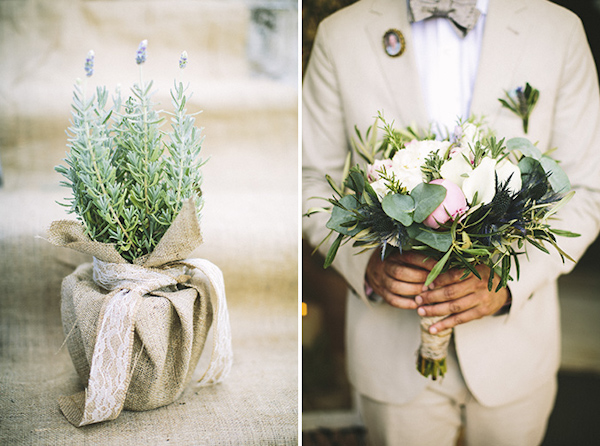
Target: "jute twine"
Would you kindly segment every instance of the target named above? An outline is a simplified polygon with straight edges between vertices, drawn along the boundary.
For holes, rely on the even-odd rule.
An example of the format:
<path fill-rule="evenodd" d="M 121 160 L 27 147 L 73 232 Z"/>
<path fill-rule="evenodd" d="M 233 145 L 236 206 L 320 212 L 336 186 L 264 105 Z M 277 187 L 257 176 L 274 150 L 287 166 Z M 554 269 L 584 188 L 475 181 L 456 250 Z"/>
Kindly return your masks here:
<path fill-rule="evenodd" d="M 83 264 L 63 280 L 61 310 L 67 345 L 74 365 L 86 390 L 77 394 L 59 399 L 59 405 L 66 418 L 77 427 L 89 424 L 115 419 L 123 409 L 148 410 L 169 404 L 179 397 L 190 380 L 204 347 L 209 330 L 214 319 L 214 342 L 211 360 L 207 371 L 199 381 L 200 385 L 219 383 L 229 373 L 232 361 L 231 335 L 222 274 L 218 267 L 203 259 L 185 259 L 202 241 L 193 203 L 187 202 L 174 222 L 151 254 L 131 265 L 121 257 L 113 246 L 91 241 L 77 222 L 67 221 L 53 222 L 48 232 L 48 240 L 58 246 L 68 247 L 94 256 L 94 264 Z"/>
<path fill-rule="evenodd" d="M 431 326 L 440 320 L 444 319 L 445 316 L 436 316 L 434 317 L 421 317 L 420 323 L 421 329 L 421 337 L 420 354 L 422 358 L 437 361 L 446 358 L 449 344 L 453 329 L 446 329 L 434 335 L 428 331 Z"/>

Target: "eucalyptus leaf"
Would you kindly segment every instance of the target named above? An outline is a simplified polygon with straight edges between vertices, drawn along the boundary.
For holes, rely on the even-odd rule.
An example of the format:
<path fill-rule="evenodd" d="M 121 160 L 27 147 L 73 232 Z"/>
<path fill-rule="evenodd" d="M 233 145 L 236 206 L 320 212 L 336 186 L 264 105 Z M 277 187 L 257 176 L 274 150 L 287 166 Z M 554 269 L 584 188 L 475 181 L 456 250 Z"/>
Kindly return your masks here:
<path fill-rule="evenodd" d="M 518 166 L 522 175 L 530 174 L 536 170 L 543 171 L 543 168 L 539 161 L 531 157 L 524 157 L 519 161 Z"/>
<path fill-rule="evenodd" d="M 451 248 L 452 244 L 452 235 L 448 232 L 437 232 L 430 229 L 422 229 L 416 237 L 414 237 L 416 240 L 421 242 L 440 252 L 445 252 Z"/>
<path fill-rule="evenodd" d="M 385 213 L 392 218 L 398 221 L 405 226 L 410 226 L 413 221 L 412 214 L 414 210 L 414 201 L 412 197 L 408 195 L 398 194 L 389 194 L 382 199 L 382 207 Z"/>
<path fill-rule="evenodd" d="M 541 159 L 542 155 L 541 151 L 530 142 L 527 138 L 518 137 L 510 139 L 506 142 L 506 148 L 510 151 L 518 150 L 525 156 L 531 157 L 537 160 Z"/>
<path fill-rule="evenodd" d="M 355 225 L 357 221 L 356 216 L 353 211 L 359 204 L 355 197 L 352 195 L 347 195 L 338 201 L 340 205 L 333 207 L 330 217 L 326 225 L 326 227 L 344 235 L 352 236 L 361 231 Z M 354 227 L 352 228 L 348 228 L 349 225 Z"/>
<path fill-rule="evenodd" d="M 442 185 L 423 183 L 419 183 L 411 192 L 411 196 L 414 200 L 415 209 L 413 218 L 415 222 L 420 223 L 424 221 L 444 200 L 446 196 L 446 188 Z"/>
<path fill-rule="evenodd" d="M 551 185 L 554 192 L 559 193 L 565 193 L 571 189 L 571 185 L 568 177 L 563 170 L 556 161 L 551 158 L 546 156 L 542 156 L 540 162 L 545 171 L 545 172 L 549 174 L 548 180 Z"/>

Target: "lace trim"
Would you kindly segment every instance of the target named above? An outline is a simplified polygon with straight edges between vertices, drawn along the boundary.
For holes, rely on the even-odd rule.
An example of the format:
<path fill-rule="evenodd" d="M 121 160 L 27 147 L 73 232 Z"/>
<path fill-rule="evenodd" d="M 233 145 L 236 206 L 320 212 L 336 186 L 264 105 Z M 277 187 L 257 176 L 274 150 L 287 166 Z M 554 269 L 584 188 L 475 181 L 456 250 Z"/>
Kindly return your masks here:
<path fill-rule="evenodd" d="M 115 419 L 122 411 L 131 375 L 130 365 L 132 353 L 135 321 L 135 314 L 144 294 L 163 287 L 176 284 L 182 272 L 179 266 L 162 271 L 147 269 L 136 265 L 108 263 L 94 258 L 93 278 L 96 283 L 106 289 L 114 291 L 108 298 L 100 317 L 102 321 L 100 325 L 92 359 L 90 375 L 85 395 L 79 394 L 59 400 L 61 409 L 69 421 L 76 426 L 80 426 Z M 210 287 L 209 294 L 215 312 L 213 352 L 208 369 L 199 381 L 199 385 L 208 385 L 220 382 L 227 376 L 230 371 L 233 359 L 229 316 L 225 296 L 223 277 L 220 269 L 210 262 L 202 259 L 189 259 L 182 263 L 198 269 L 208 278 Z"/>

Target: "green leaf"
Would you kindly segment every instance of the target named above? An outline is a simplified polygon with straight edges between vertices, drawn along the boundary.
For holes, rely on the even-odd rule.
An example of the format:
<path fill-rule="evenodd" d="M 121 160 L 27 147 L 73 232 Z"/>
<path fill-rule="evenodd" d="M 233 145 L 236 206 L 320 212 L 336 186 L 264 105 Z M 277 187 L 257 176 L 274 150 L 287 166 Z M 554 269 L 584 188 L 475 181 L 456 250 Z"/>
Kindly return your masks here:
<path fill-rule="evenodd" d="M 331 209 L 322 207 L 312 207 L 307 210 L 307 212 L 303 215 L 307 217 L 308 217 L 316 213 L 330 213 L 331 211 Z"/>
<path fill-rule="evenodd" d="M 327 253 L 324 263 L 324 269 L 328 268 L 333 262 L 344 236 L 343 234 L 339 234 L 337 238 L 335 239 Z"/>
<path fill-rule="evenodd" d="M 490 272 L 488 282 L 488 290 L 491 291 L 493 287 L 493 280 L 495 273 L 495 271 L 493 267 L 491 269 L 490 267 Z"/>
<path fill-rule="evenodd" d="M 575 238 L 573 237 L 578 237 L 581 235 L 576 233 L 575 233 L 565 230 L 564 230 L 549 228 L 550 232 L 551 232 L 559 236 Z"/>
<path fill-rule="evenodd" d="M 514 112 L 516 112 L 516 108 L 512 105 L 507 102 L 506 100 L 499 98 L 498 100 L 500 101 L 503 106 Z"/>
<path fill-rule="evenodd" d="M 430 272 L 428 276 L 424 285 L 429 286 L 439 275 L 442 271 L 450 256 L 453 250 L 449 250 L 436 264 Z"/>
<path fill-rule="evenodd" d="M 537 170 L 543 172 L 543 169 L 539 161 L 533 158 L 529 157 L 524 157 L 519 161 L 518 166 L 522 175 L 530 174 Z"/>
<path fill-rule="evenodd" d="M 441 252 L 445 252 L 451 248 L 452 244 L 452 235 L 448 232 L 437 232 L 430 229 L 423 228 L 420 232 L 415 238 L 416 240 L 421 242 Z"/>
<path fill-rule="evenodd" d="M 326 179 L 330 186 L 338 195 L 342 196 L 343 194 L 341 188 L 338 186 L 330 175 L 326 175 Z"/>
<path fill-rule="evenodd" d="M 414 200 L 415 209 L 413 218 L 415 222 L 420 223 L 424 221 L 444 200 L 446 196 L 446 188 L 441 185 L 421 183 L 411 191 L 411 196 Z"/>
<path fill-rule="evenodd" d="M 359 204 L 354 196 L 348 195 L 340 199 L 336 206 L 332 208 L 331 216 L 326 225 L 327 228 L 348 236 L 353 236 L 361 230 L 355 226 L 357 222 L 357 217 L 353 211 Z M 354 229 L 349 229 L 350 225 Z"/>
<path fill-rule="evenodd" d="M 363 173 L 358 166 L 354 166 L 356 167 L 351 168 L 345 182 L 346 187 L 352 190 L 358 194 L 362 194 L 365 188 L 366 181 Z"/>
<path fill-rule="evenodd" d="M 527 237 L 526 240 L 534 246 L 540 250 L 548 254 L 550 254 L 549 253 L 548 249 L 544 247 L 541 243 L 538 242 L 534 239 Z"/>
<path fill-rule="evenodd" d="M 392 218 L 398 221 L 402 224 L 407 227 L 411 225 L 413 221 L 412 214 L 414 210 L 414 200 L 409 195 L 397 194 L 389 194 L 382 199 L 382 207 L 385 213 Z"/>
<path fill-rule="evenodd" d="M 488 256 L 490 252 L 486 249 L 480 248 L 470 248 L 468 249 L 463 249 L 462 252 L 471 255 L 475 257 Z"/>
<path fill-rule="evenodd" d="M 479 279 L 481 279 L 481 277 L 479 273 L 471 263 L 469 262 L 462 256 L 458 250 L 456 252 L 457 257 L 461 260 L 461 262 L 465 267 L 465 268 L 473 274 Z"/>
<path fill-rule="evenodd" d="M 550 211 L 546 214 L 546 218 L 548 218 L 553 215 L 566 205 L 575 194 L 575 190 L 572 190 L 566 194 L 559 202 L 554 205 Z"/>
<path fill-rule="evenodd" d="M 563 193 L 569 191 L 571 188 L 570 182 L 568 177 L 562 169 L 555 160 L 551 158 L 546 156 L 541 156 L 540 162 L 546 173 L 550 173 L 549 174 L 548 180 L 551 185 L 553 190 L 557 193 Z"/>
<path fill-rule="evenodd" d="M 510 151 L 518 150 L 525 156 L 531 157 L 539 161 L 542 157 L 542 152 L 536 147 L 526 138 L 519 137 L 517 138 L 512 138 L 506 142 L 506 148 Z"/>

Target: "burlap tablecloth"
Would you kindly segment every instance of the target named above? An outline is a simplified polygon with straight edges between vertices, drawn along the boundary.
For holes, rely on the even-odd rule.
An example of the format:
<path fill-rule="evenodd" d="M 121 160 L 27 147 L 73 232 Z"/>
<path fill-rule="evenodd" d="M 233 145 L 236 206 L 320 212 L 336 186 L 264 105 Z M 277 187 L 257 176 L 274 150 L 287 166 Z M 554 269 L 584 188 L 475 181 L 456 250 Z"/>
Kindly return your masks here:
<path fill-rule="evenodd" d="M 222 261 L 232 326 L 234 361 L 231 373 L 224 383 L 196 390 L 188 389 L 181 398 L 169 406 L 146 412 L 124 411 L 115 421 L 79 428 L 73 427 L 59 411 L 57 398 L 75 393 L 82 388 L 66 348 L 61 346 L 64 340 L 60 314 L 60 285 L 62 278 L 72 272 L 76 264 L 88 259 L 72 251 L 52 246 L 34 235 L 42 235 L 44 223 L 60 217 L 62 210 L 53 202 L 63 194 L 57 187 L 49 191 L 0 189 L 0 445 L 78 445 L 82 444 L 123 445 L 242 445 L 297 444 L 298 411 L 297 284 L 292 246 L 287 244 L 288 251 L 278 266 L 268 259 L 260 259 L 258 244 L 241 249 L 229 245 L 216 261 Z M 207 243 L 206 253 L 215 256 L 220 247 Z M 202 357 L 199 371 L 205 370 L 207 357 Z M 215 244 L 227 239 L 226 233 Z M 256 235 L 251 223 L 248 230 Z"/>

